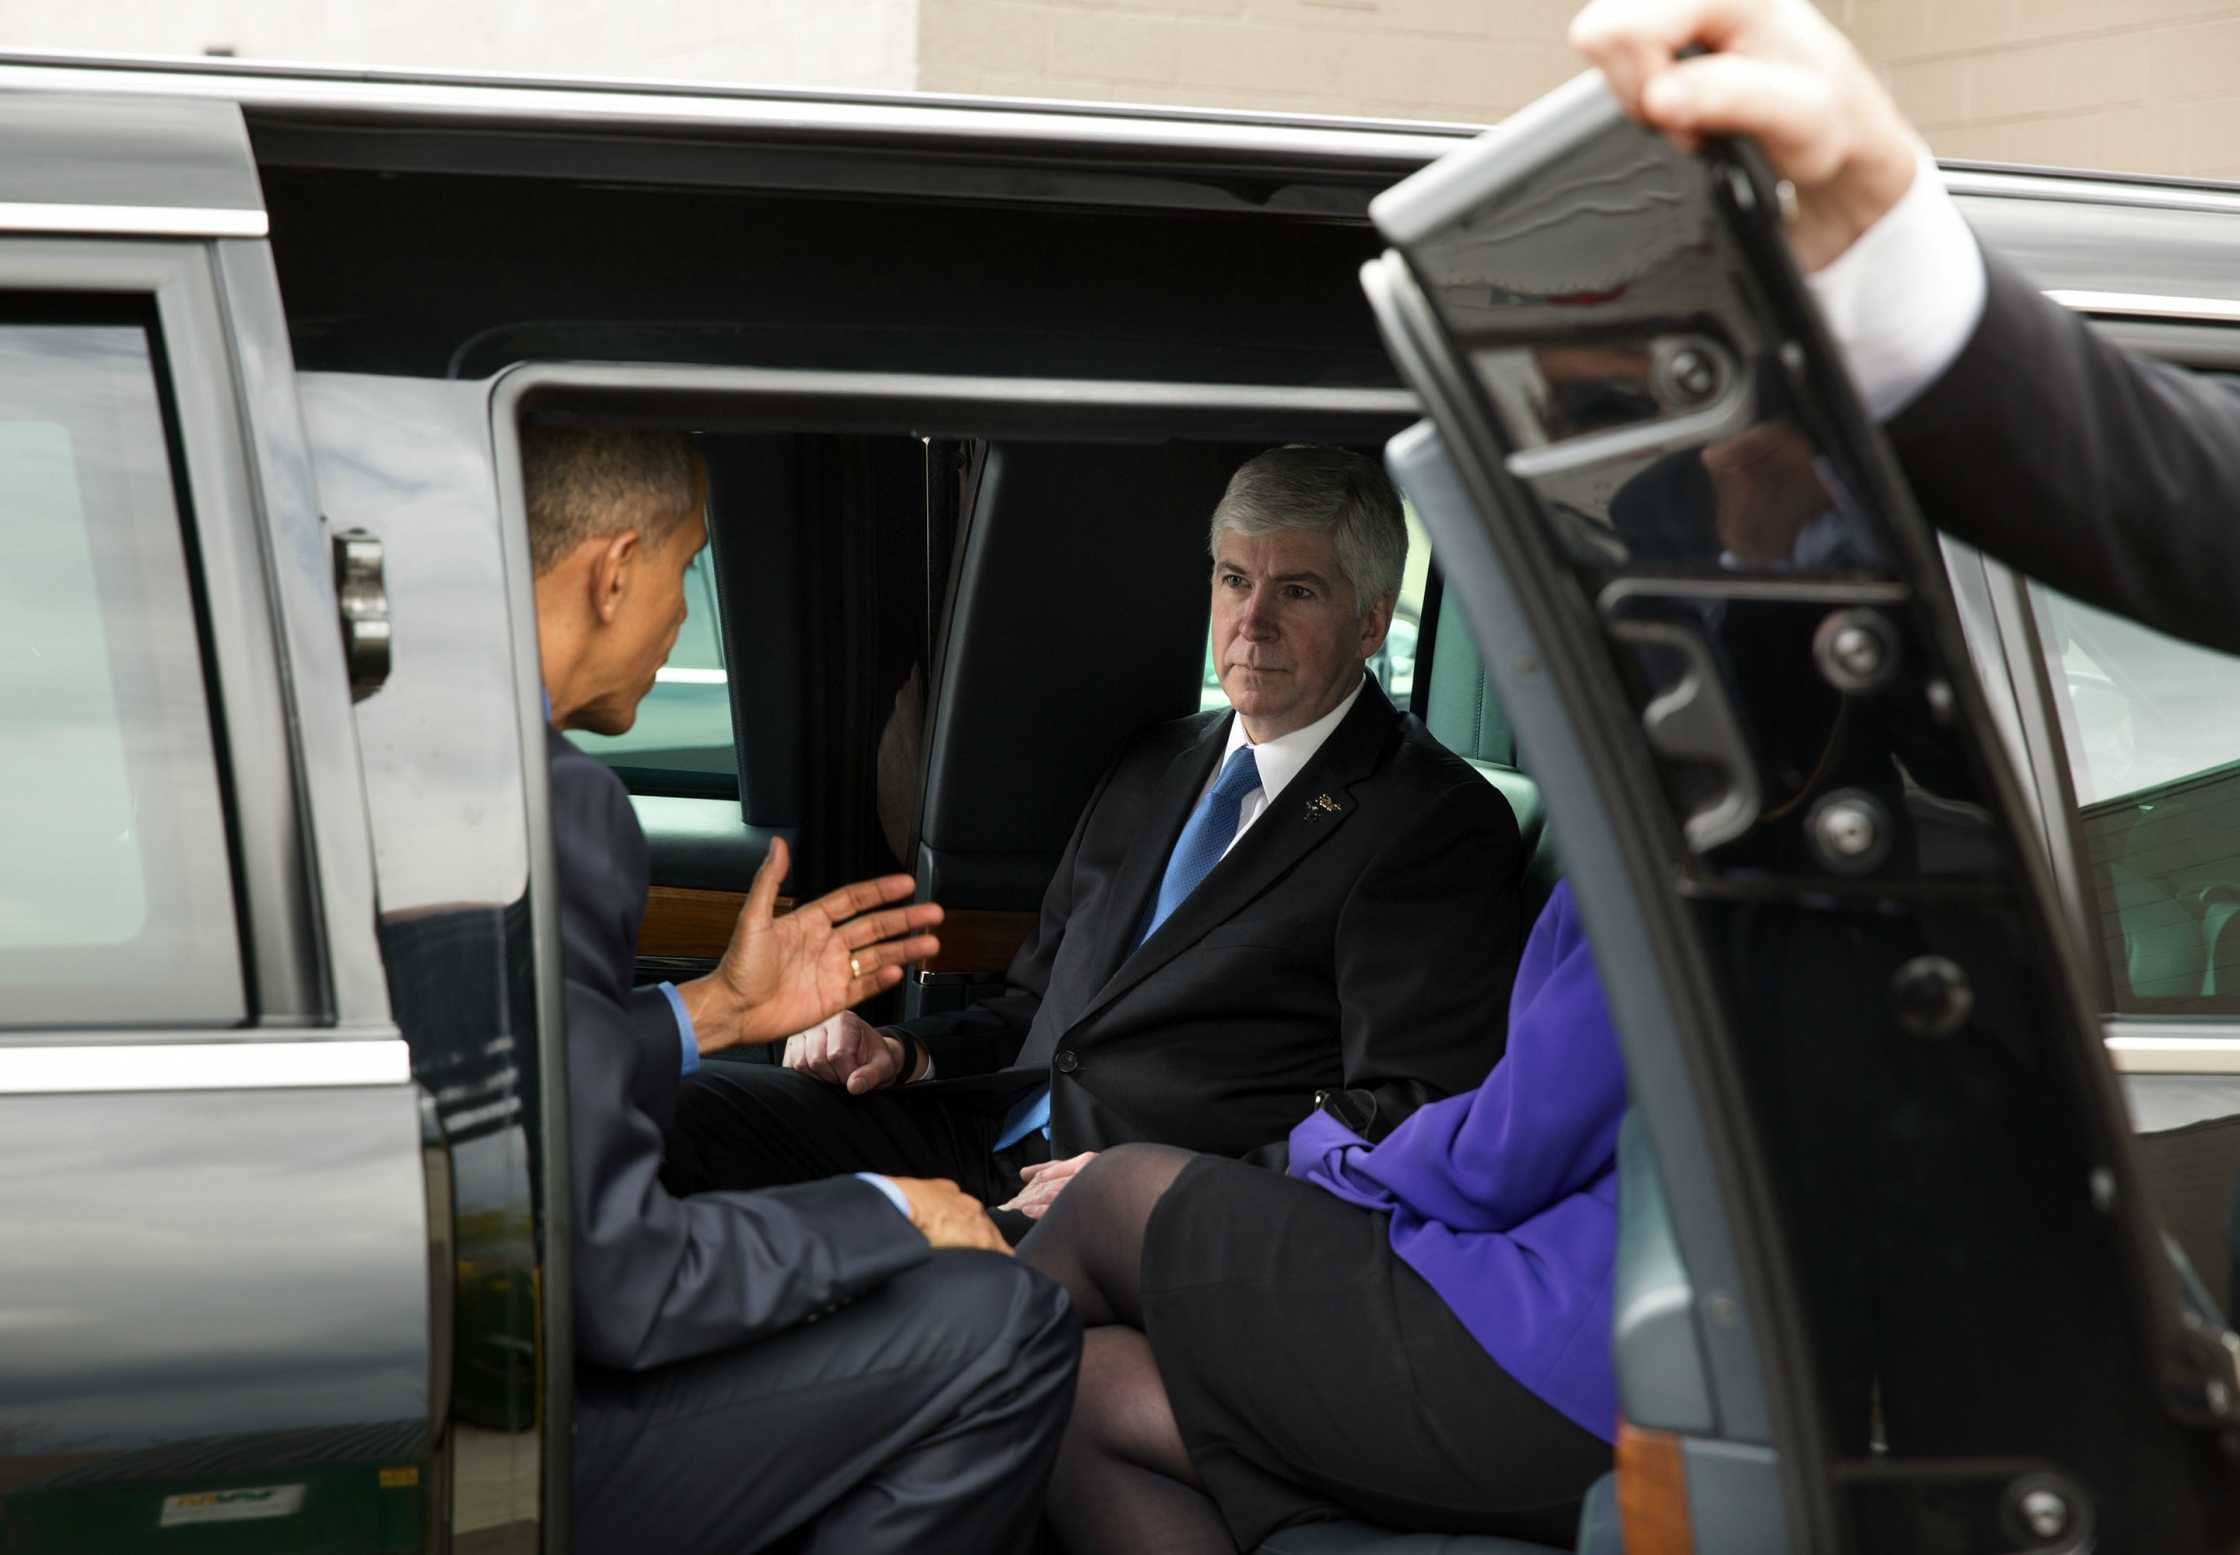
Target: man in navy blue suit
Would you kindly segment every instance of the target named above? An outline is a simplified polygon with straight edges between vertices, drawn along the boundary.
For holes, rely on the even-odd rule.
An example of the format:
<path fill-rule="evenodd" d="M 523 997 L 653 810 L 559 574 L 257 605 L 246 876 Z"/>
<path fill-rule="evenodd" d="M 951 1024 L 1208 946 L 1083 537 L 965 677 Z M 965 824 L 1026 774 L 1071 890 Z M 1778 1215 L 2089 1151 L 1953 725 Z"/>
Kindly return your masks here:
<path fill-rule="evenodd" d="M 774 842 L 718 970 L 681 986 L 631 986 L 649 875 L 646 846 L 621 783 L 559 731 L 626 731 L 686 617 L 682 575 L 705 540 L 704 476 L 682 435 L 589 428 L 527 428 L 523 436 L 565 967 L 577 1397 L 574 1490 L 577 1547 L 589 1551 L 642 1547 L 652 1527 L 665 1551 L 743 1551 L 777 1542 L 807 1551 L 1024 1550 L 1032 1542 L 1051 1458 L 1070 1405 L 1079 1346 L 1078 1322 L 1057 1286 L 1011 1261 L 981 1205 L 947 1182 L 846 1175 L 764 1191 L 671 1195 L 660 1183 L 662 1140 L 680 1084 L 705 1051 L 784 1037 L 899 981 L 901 964 L 933 952 L 937 906 L 898 906 L 913 888 L 907 875 L 857 883 L 777 917 L 786 848 Z"/>

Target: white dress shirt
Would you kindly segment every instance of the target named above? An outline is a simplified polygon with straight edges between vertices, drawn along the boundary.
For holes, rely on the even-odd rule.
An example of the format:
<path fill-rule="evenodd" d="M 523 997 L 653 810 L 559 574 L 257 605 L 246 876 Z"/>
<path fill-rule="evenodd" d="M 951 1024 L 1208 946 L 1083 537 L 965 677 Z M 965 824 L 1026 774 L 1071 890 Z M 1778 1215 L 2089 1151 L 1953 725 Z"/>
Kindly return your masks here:
<path fill-rule="evenodd" d="M 1367 676 L 1331 712 L 1305 727 L 1263 742 L 1252 742 L 1240 717 L 1233 714 L 1227 743 L 1199 797 L 1209 793 L 1235 751 L 1250 744 L 1261 783 L 1241 800 L 1239 822 L 1223 856 L 1303 769 L 1359 699 Z"/>
<path fill-rule="evenodd" d="M 1843 253 L 1807 281 L 1870 413 L 1884 422 L 1906 407 L 1953 363 L 1975 330 L 1985 306 L 1987 283 L 1981 250 L 1925 147 L 1906 195 Z"/>

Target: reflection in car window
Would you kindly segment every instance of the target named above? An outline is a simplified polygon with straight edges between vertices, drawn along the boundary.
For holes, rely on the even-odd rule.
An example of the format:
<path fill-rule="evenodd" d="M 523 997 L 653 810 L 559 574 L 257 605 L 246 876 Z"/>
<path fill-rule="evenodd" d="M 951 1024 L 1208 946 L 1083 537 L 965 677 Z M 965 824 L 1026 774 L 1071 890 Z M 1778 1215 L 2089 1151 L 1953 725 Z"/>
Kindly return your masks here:
<path fill-rule="evenodd" d="M 1 1024 L 109 1023 L 233 1024 L 245 1017 L 230 852 L 194 601 L 149 333 L 133 324 L 0 323 L 0 489 L 7 501 L 0 539 L 0 704 L 9 710 L 0 750 L 9 803 L 0 812 L 0 984 L 9 991 Z"/>
<path fill-rule="evenodd" d="M 2099 950 L 2106 959 L 2116 1010 L 2141 1014 L 2240 1013 L 2240 723 L 2231 714 L 2240 693 L 2240 659 L 2184 643 L 2033 584 L 2038 622 L 2076 797 L 2090 883 L 2099 906 Z"/>
<path fill-rule="evenodd" d="M 1402 583 L 1385 643 L 1366 664 L 1397 708 L 1407 709 L 1414 687 L 1415 655 L 1431 551 L 1428 533 L 1412 506 L 1402 500 L 1408 535 L 1408 547 Z M 1209 627 L 1201 691 L 1201 712 L 1227 708 L 1230 704 L 1219 683 Z"/>
<path fill-rule="evenodd" d="M 723 659 L 715 583 L 707 547 L 696 556 L 684 579 L 688 615 L 667 662 L 657 674 L 655 686 L 638 707 L 635 723 L 627 733 L 610 736 L 572 730 L 567 737 L 583 750 L 622 772 L 634 792 L 735 795 L 737 776 L 729 688 Z"/>

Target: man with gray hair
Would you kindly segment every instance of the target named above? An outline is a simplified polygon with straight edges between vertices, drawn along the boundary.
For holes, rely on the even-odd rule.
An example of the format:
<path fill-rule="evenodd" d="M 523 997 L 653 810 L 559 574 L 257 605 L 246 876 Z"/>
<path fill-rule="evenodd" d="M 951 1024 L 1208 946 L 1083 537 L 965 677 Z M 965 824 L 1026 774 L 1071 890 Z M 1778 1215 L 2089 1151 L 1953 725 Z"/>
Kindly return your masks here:
<path fill-rule="evenodd" d="M 1013 1217 L 1037 1218 L 1095 1151 L 1126 1141 L 1152 1141 L 1283 1166 L 1289 1130 L 1319 1106 L 1374 1142 L 1421 1104 L 1475 1086 L 1499 1056 L 1520 937 L 1520 833 L 1502 796 L 1387 699 L 1363 665 L 1383 645 L 1401 582 L 1407 539 L 1398 495 L 1373 461 L 1348 450 L 1290 445 L 1257 455 L 1234 473 L 1210 523 L 1212 653 L 1231 708 L 1155 727 L 1135 739 L 1094 791 L 1045 896 L 1037 929 L 1009 967 L 1006 991 L 971 1008 L 880 1030 L 847 1013 L 789 1039 L 783 1067 L 706 1066 L 681 1093 L 668 1153 L 677 1190 L 802 1182 L 853 1169 L 947 1178 Z M 998 1213 L 1008 1235 L 1025 1226 Z"/>

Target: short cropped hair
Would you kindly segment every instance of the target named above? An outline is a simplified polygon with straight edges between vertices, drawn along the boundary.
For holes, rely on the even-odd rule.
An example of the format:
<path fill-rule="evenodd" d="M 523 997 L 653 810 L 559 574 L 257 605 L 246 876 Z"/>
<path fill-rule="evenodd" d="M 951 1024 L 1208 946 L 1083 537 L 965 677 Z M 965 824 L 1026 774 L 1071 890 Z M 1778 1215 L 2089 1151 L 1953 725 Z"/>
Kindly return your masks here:
<path fill-rule="evenodd" d="M 533 571 L 541 575 L 587 540 L 638 530 L 648 544 L 657 544 L 700 509 L 702 494 L 699 457 L 689 437 L 682 432 L 602 426 L 524 425 L 521 444 Z"/>
<path fill-rule="evenodd" d="M 1347 449 L 1296 444 L 1267 450 L 1242 464 L 1234 473 L 1212 516 L 1207 545 L 1216 553 L 1225 530 L 1250 535 L 1290 530 L 1321 532 L 1331 537 L 1341 571 L 1354 592 L 1357 615 L 1365 613 L 1372 601 L 1399 593 L 1406 561 L 1407 535 L 1400 499 L 1391 482 L 1374 461 Z"/>

